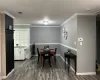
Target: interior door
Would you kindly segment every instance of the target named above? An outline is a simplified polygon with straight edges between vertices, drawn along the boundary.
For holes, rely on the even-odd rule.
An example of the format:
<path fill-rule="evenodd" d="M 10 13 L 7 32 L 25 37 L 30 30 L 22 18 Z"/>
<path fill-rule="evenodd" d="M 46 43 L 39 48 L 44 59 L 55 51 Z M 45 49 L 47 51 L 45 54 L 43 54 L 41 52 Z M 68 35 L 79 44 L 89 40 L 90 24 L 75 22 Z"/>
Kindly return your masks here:
<path fill-rule="evenodd" d="M 6 30 L 6 73 L 7 71 L 6 75 L 7 74 L 14 68 L 14 42 L 13 35 L 13 31 Z"/>
<path fill-rule="evenodd" d="M 6 75 L 8 75 L 9 71 L 10 73 L 13 68 L 14 70 L 14 40 L 13 36 L 14 32 L 13 27 L 13 19 L 9 16 L 5 14 L 5 31 L 6 45 Z"/>
<path fill-rule="evenodd" d="M 100 64 L 100 15 L 97 15 L 96 18 L 96 45 L 97 49 L 96 47 L 97 51 L 97 57 L 96 60 L 97 58 L 97 63 Z"/>

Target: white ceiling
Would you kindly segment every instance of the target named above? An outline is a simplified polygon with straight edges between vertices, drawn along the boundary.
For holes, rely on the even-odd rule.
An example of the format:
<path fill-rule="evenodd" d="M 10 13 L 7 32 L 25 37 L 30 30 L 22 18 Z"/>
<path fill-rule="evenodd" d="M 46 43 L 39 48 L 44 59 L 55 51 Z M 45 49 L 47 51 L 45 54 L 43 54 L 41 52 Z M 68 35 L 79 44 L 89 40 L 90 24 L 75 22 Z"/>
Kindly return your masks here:
<path fill-rule="evenodd" d="M 50 25 L 54 26 L 53 25 L 57 26 L 63 23 L 64 21 L 75 13 L 94 13 L 98 11 L 99 11 L 100 7 L 100 0 L 0 0 L 0 10 L 3 11 L 7 11 L 15 17 L 15 22 L 13 23 L 18 24 L 31 24 L 39 26 L 40 25 L 44 25 L 40 22 L 46 17 L 49 21 L 50 19 L 49 25 Z M 18 14 L 18 12 L 22 12 L 23 13 L 22 15 Z M 90 9 L 90 11 L 87 10 Z"/>

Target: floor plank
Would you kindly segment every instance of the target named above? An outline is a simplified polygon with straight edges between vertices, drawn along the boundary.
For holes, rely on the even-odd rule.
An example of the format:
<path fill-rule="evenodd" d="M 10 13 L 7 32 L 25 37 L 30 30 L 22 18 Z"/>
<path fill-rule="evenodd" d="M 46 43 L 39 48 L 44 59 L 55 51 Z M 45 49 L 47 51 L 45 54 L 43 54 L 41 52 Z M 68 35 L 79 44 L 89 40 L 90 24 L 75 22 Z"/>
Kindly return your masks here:
<path fill-rule="evenodd" d="M 52 60 L 52 67 L 49 67 L 48 62 L 45 63 L 44 67 L 42 67 L 38 64 L 37 63 L 37 57 L 33 57 L 32 59 L 20 62 L 20 61 L 15 62 L 15 69 L 13 73 L 11 73 L 13 74 L 9 76 L 6 80 L 100 80 L 100 75 L 92 76 L 79 76 L 75 75 L 73 71 L 70 70 L 70 74 L 69 72 L 68 74 L 66 69 L 65 71 L 64 64 L 63 60 L 59 57 L 57 57 L 57 61 L 56 65 L 53 59 Z"/>

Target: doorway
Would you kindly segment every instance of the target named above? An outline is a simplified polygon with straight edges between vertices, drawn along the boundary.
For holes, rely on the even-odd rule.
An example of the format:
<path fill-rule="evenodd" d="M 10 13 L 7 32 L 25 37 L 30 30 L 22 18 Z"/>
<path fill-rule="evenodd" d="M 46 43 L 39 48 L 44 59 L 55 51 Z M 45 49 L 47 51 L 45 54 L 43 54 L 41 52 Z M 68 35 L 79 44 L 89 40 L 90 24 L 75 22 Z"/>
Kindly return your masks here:
<path fill-rule="evenodd" d="M 96 17 L 96 43 L 97 49 L 96 47 L 97 51 L 96 61 L 97 63 L 97 70 L 96 68 L 97 74 L 100 74 L 100 14 L 97 14 Z"/>

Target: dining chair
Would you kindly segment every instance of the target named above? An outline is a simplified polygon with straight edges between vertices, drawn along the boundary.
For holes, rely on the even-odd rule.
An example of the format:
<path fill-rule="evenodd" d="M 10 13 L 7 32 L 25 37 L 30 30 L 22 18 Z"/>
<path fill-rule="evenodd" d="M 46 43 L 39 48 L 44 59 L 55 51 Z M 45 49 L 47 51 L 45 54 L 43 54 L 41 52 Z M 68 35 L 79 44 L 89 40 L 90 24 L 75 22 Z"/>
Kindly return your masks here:
<path fill-rule="evenodd" d="M 46 45 L 45 47 L 44 45 L 44 49 L 49 48 L 49 45 Z"/>
<path fill-rule="evenodd" d="M 57 48 L 55 48 L 54 58 L 55 64 L 56 62 L 56 56 Z"/>
<path fill-rule="evenodd" d="M 37 48 L 38 58 L 37 65 L 39 62 L 40 54 L 39 49 L 40 48 Z"/>
<path fill-rule="evenodd" d="M 44 50 L 43 53 L 45 53 L 41 56 L 43 56 L 43 68 L 44 66 L 45 60 L 48 59 L 49 66 L 51 67 L 51 59 L 50 50 Z"/>

